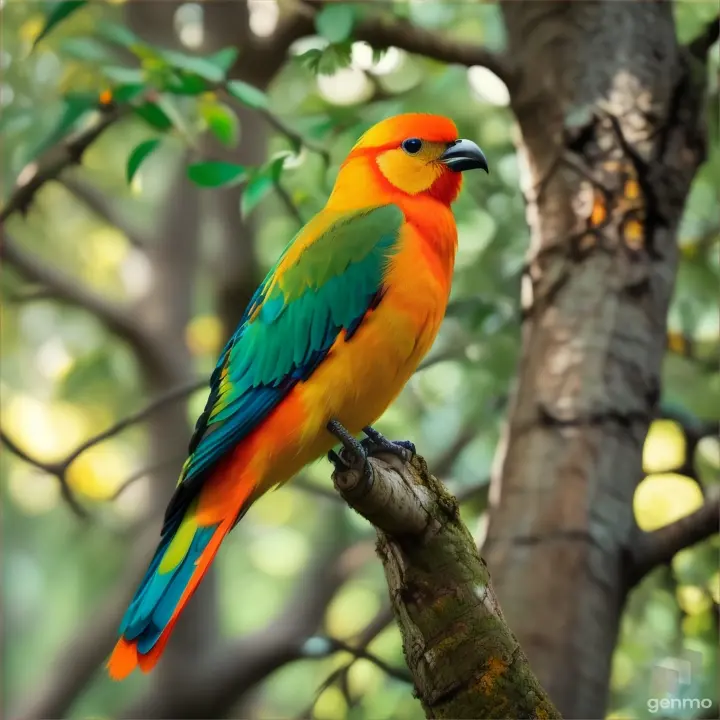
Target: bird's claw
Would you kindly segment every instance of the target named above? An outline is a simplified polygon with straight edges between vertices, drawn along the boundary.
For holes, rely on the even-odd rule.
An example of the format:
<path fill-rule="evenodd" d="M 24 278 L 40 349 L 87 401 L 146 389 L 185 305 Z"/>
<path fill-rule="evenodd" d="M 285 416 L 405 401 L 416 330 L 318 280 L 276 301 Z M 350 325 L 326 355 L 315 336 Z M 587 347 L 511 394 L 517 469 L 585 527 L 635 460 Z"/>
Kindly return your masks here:
<path fill-rule="evenodd" d="M 411 460 L 416 455 L 416 447 L 412 442 L 403 440 L 397 441 L 391 441 L 370 426 L 368 426 L 362 429 L 367 437 L 360 443 L 365 450 L 368 456 L 385 453 L 397 456 L 404 462 Z"/>
<path fill-rule="evenodd" d="M 371 479 L 371 470 L 367 460 L 368 454 L 362 443 L 355 438 L 338 422 L 333 420 L 328 423 L 328 430 L 341 441 L 342 447 L 339 453 L 334 450 L 330 450 L 327 456 L 337 472 L 344 472 L 349 470 L 353 470 L 360 473 L 367 479 Z"/>

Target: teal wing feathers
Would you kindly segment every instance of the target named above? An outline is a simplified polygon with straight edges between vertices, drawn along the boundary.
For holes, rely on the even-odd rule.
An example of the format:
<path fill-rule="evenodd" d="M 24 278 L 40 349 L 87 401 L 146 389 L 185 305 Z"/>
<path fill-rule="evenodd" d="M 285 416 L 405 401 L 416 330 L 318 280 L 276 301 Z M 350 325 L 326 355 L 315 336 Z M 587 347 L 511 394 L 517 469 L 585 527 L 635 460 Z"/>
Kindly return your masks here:
<path fill-rule="evenodd" d="M 384 274 L 390 258 L 397 251 L 403 213 L 396 205 L 386 205 L 350 213 L 340 218 L 315 240 L 307 245 L 296 262 L 289 266 L 282 263 L 291 243 L 255 293 L 237 329 L 223 350 L 210 382 L 210 394 L 204 411 L 198 420 L 177 490 L 166 514 L 166 524 L 173 525 L 172 521 L 198 491 L 208 470 L 262 421 L 299 381 L 307 379 L 323 359 L 342 332 L 348 341 L 357 330 L 367 312 L 382 299 Z"/>

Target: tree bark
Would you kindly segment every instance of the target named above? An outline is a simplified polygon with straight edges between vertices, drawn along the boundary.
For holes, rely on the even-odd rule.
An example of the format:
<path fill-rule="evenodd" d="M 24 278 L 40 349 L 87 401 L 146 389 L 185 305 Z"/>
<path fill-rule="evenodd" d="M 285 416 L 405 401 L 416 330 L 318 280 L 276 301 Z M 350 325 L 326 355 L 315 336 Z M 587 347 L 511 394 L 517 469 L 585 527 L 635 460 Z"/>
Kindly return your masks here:
<path fill-rule="evenodd" d="M 506 624 L 491 585 L 487 567 L 479 555 L 474 540 L 460 518 L 457 502 L 430 473 L 424 460 L 418 456 L 404 464 L 395 457 L 385 455 L 370 459 L 372 479 L 369 483 L 352 470 L 333 474 L 335 485 L 350 506 L 373 524 L 378 534 L 377 551 L 383 563 L 394 613 L 402 634 L 405 657 L 427 718 L 560 718 L 558 714 L 530 668 L 523 650 Z"/>
<path fill-rule="evenodd" d="M 678 260 L 676 233 L 690 184 L 706 152 L 702 119 L 704 72 L 688 51 L 678 46 L 670 3 L 558 2 L 506 2 L 502 8 L 508 31 L 509 54 L 519 68 L 510 93 L 520 130 L 519 153 L 527 177 L 525 191 L 531 243 L 522 284 L 523 346 L 518 382 L 493 476 L 486 555 L 506 617 L 549 695 L 565 718 L 604 717 L 612 655 L 627 589 L 626 558 L 635 527 L 631 499 L 642 474 L 642 446 L 660 395 L 660 367 L 665 345 L 667 315 Z"/>

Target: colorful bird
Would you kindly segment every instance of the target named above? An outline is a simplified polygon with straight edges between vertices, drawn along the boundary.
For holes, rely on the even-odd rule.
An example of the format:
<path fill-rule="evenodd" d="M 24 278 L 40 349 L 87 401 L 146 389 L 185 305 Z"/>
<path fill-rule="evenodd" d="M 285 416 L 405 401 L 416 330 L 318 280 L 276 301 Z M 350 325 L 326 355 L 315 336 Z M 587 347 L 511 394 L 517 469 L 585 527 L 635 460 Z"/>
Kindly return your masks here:
<path fill-rule="evenodd" d="M 288 480 L 308 463 L 331 451 L 338 437 L 361 456 L 374 448 L 402 452 L 401 444 L 393 444 L 369 427 L 397 396 L 435 340 L 446 309 L 457 247 L 457 229 L 450 206 L 460 191 L 462 170 L 489 168 L 478 145 L 458 138 L 455 124 L 443 116 L 405 113 L 378 123 L 362 136 L 344 161 L 327 205 L 296 235 L 257 290 L 212 373 L 208 402 L 198 421 L 177 488 L 167 508 L 159 546 L 120 626 L 120 637 L 108 662 L 109 675 L 120 680 L 138 666 L 147 673 L 157 663 L 179 616 L 206 573 L 224 537 L 263 493 Z M 363 430 L 370 440 L 361 444 L 352 437 Z"/>

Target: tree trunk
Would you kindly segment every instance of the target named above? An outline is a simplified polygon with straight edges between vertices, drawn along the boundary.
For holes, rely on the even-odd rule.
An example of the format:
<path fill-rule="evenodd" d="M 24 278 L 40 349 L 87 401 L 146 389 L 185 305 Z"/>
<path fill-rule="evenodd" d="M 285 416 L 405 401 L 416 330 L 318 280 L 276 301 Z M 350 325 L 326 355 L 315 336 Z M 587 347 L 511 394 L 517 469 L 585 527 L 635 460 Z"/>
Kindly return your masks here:
<path fill-rule="evenodd" d="M 510 93 L 520 129 L 519 151 L 526 175 L 527 219 L 531 229 L 531 245 L 522 284 L 523 346 L 518 383 L 493 477 L 490 520 L 485 554 L 505 616 L 547 692 L 565 718 L 604 717 L 611 661 L 627 587 L 625 557 L 635 528 L 631 498 L 642 475 L 642 446 L 660 396 L 660 370 L 665 344 L 667 315 L 677 264 L 676 233 L 691 181 L 705 153 L 702 113 L 704 74 L 697 60 L 677 44 L 670 3 L 560 2 L 509 2 L 502 6 L 508 32 L 509 52 L 519 71 Z"/>

